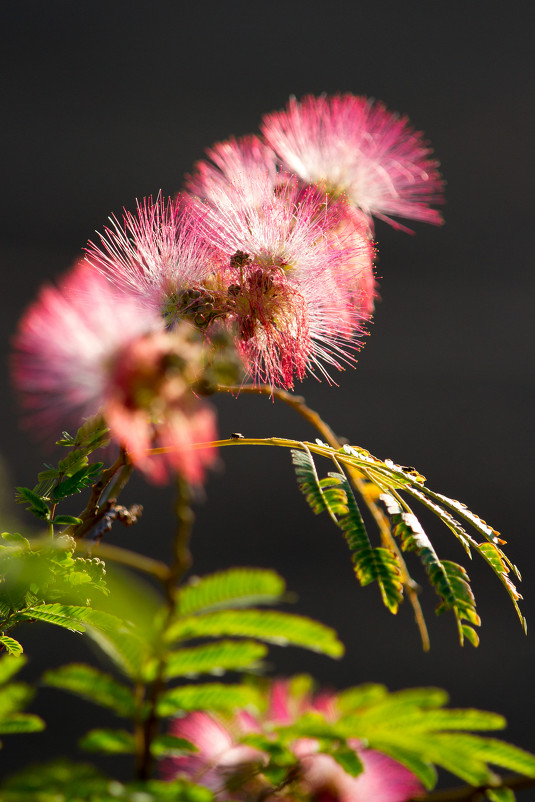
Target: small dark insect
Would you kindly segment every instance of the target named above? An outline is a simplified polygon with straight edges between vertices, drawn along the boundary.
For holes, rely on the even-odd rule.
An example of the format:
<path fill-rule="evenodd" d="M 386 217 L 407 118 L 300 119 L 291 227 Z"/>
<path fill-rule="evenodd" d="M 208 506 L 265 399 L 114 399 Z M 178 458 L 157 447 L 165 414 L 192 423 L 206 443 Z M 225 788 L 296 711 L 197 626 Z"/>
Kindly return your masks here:
<path fill-rule="evenodd" d="M 238 432 L 235 432 L 230 434 L 230 439 L 244 439 L 244 435 Z"/>

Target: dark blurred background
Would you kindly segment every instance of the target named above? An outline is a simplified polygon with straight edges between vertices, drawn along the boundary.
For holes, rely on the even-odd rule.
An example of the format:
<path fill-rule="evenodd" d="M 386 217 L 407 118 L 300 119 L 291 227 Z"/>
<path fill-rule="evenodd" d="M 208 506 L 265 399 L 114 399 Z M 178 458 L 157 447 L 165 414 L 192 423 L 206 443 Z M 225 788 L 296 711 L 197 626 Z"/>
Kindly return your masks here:
<path fill-rule="evenodd" d="M 509 556 L 523 571 L 528 622 L 535 620 L 532 502 L 533 317 L 533 190 L 534 84 L 532 28 L 527 4 L 419 2 L 211 2 L 20 0 L 1 5 L 2 107 L 1 334 L 4 353 L 21 314 L 41 283 L 66 271 L 107 218 L 148 194 L 175 194 L 194 161 L 215 141 L 256 131 L 262 114 L 284 106 L 290 94 L 352 92 L 380 99 L 427 133 L 447 179 L 444 228 L 415 225 L 415 237 L 376 224 L 381 301 L 357 368 L 337 376 L 338 388 L 308 379 L 297 391 L 332 424 L 336 431 L 380 457 L 418 467 L 432 488 L 461 499 L 505 535 Z M 507 738 L 534 751 L 533 640 L 523 634 L 504 589 L 483 563 L 469 564 L 483 622 L 480 649 L 458 646 L 453 617 L 433 618 L 434 594 L 423 592 L 433 649 L 423 655 L 408 603 L 395 618 L 382 607 L 377 589 L 357 586 L 343 539 L 327 518 L 314 518 L 297 490 L 287 452 L 227 448 L 199 503 L 193 549 L 198 574 L 234 564 L 274 566 L 299 596 L 298 610 L 336 627 L 347 646 L 347 657 L 338 662 L 295 650 L 272 650 L 278 672 L 313 671 L 321 681 L 337 688 L 366 681 L 385 682 L 391 689 L 425 684 L 446 687 L 454 704 L 498 710 L 509 718 Z M 73 744 L 86 728 L 100 724 L 99 710 L 43 687 L 33 707 L 50 721 L 47 732 L 26 738 L 33 760 L 63 752 L 80 756 Z M 265 398 L 216 398 L 222 435 L 315 437 L 315 433 L 290 410 Z M 172 492 L 135 481 L 126 496 L 145 505 L 144 521 L 134 530 L 116 530 L 111 540 L 166 559 L 173 525 Z M 46 455 L 20 430 L 5 358 L 1 366 L 6 387 L 1 397 L 4 438 L 0 448 L 12 484 L 31 485 Z M 21 632 L 30 660 L 25 677 L 37 679 L 44 668 L 77 659 L 93 659 L 106 666 L 81 637 L 34 625 Z M 442 558 L 468 562 L 453 535 L 432 518 L 421 517 Z M 24 739 L 6 738 L 2 774 L 21 764 Z M 17 515 L 8 492 L 4 504 L 6 516 Z"/>

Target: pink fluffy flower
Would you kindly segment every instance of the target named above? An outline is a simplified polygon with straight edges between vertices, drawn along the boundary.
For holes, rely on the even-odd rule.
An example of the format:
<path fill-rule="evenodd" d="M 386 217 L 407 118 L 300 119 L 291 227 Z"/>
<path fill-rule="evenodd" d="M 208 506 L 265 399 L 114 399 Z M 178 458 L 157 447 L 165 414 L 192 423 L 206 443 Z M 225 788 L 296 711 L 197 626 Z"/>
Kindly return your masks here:
<path fill-rule="evenodd" d="M 216 432 L 213 412 L 193 395 L 191 388 L 200 373 L 201 355 L 200 346 L 191 335 L 191 329 L 165 333 L 162 319 L 131 296 L 117 293 L 102 275 L 82 262 L 67 276 L 60 288 L 46 287 L 22 319 L 14 342 L 13 377 L 28 413 L 28 423 L 43 433 L 66 426 L 79 426 L 85 418 L 101 411 L 114 439 L 126 448 L 133 462 L 154 481 L 164 481 L 169 469 L 178 471 L 191 482 L 201 482 L 205 468 L 214 461 L 214 450 L 194 450 L 193 443 L 215 439 Z M 165 447 L 165 455 L 149 455 L 147 450 L 156 446 Z"/>
<path fill-rule="evenodd" d="M 175 720 L 172 725 L 172 734 L 191 741 L 199 750 L 190 756 L 166 759 L 162 764 L 162 775 L 168 780 L 183 777 L 206 786 L 226 799 L 245 800 L 251 797 L 251 791 L 265 799 L 289 800 L 293 798 L 305 798 L 322 802 L 404 802 L 423 793 L 422 785 L 408 769 L 380 752 L 362 747 L 357 739 L 349 740 L 348 745 L 356 751 L 364 770 L 356 777 L 347 774 L 331 756 L 320 751 L 319 743 L 312 738 L 299 738 L 289 746 L 297 759 L 297 767 L 285 789 L 270 789 L 268 781 L 262 774 L 263 765 L 267 765 L 268 757 L 258 750 L 240 743 L 240 739 L 250 733 L 270 733 L 274 726 L 289 725 L 304 714 L 314 711 L 322 713 L 327 721 L 336 722 L 337 714 L 335 697 L 325 693 L 314 698 L 308 693 L 292 694 L 291 683 L 284 681 L 275 681 L 270 688 L 267 709 L 263 715 L 255 717 L 240 710 L 228 721 L 220 720 L 207 713 L 194 712 Z"/>
<path fill-rule="evenodd" d="M 211 152 L 217 166 L 198 167 L 197 189 L 205 194 L 204 200 L 191 196 L 180 201 L 144 200 L 135 214 L 125 213 L 122 226 L 115 219 L 102 236 L 100 245 L 89 244 L 87 261 L 126 294 L 134 294 L 141 304 L 163 317 L 170 328 L 183 319 L 192 323 L 209 343 L 222 330 L 230 334 L 252 380 L 289 388 L 308 371 L 328 375 L 325 364 L 341 369 L 346 362 L 352 362 L 373 303 L 373 251 L 365 223 L 355 224 L 347 203 L 331 199 L 315 187 L 301 187 L 289 176 L 275 178 L 274 166 L 264 146 L 254 137 L 215 146 Z"/>
<path fill-rule="evenodd" d="M 166 199 L 159 195 L 155 202 L 149 197 L 137 203 L 136 213 L 124 211 L 122 225 L 115 216 L 110 218 L 111 225 L 105 228 L 99 245 L 90 242 L 86 250 L 88 263 L 105 275 L 116 288 L 137 297 L 139 303 L 164 317 L 168 323 L 175 323 L 179 318 L 181 292 L 197 285 L 218 266 L 218 254 L 202 236 L 192 227 L 188 212 L 184 209 L 180 198 Z"/>
<path fill-rule="evenodd" d="M 239 743 L 239 739 L 249 732 L 259 732 L 258 723 L 248 714 L 241 711 L 236 714 L 234 720 L 224 723 L 208 713 L 194 711 L 181 718 L 175 719 L 171 726 L 171 734 L 187 740 L 196 746 L 197 751 L 190 755 L 171 758 L 162 761 L 161 768 L 162 775 L 168 780 L 183 777 L 208 788 L 217 794 L 226 794 L 227 788 L 241 785 L 241 796 L 239 792 L 234 798 L 243 798 L 244 790 L 258 785 L 258 771 L 268 760 L 260 750 Z"/>
<path fill-rule="evenodd" d="M 305 182 L 319 184 L 335 194 L 346 193 L 353 203 L 365 213 L 385 220 L 398 227 L 390 218 L 396 216 L 438 224 L 442 221 L 441 214 L 429 206 L 442 201 L 442 181 L 436 160 L 431 157 L 431 150 L 421 134 L 411 127 L 406 117 L 390 112 L 383 104 L 348 94 L 329 97 L 306 96 L 300 103 L 292 97 L 285 110 L 265 115 L 261 128 L 267 142 L 282 160 L 283 166 Z"/>
<path fill-rule="evenodd" d="M 271 173 L 258 173 L 249 179 L 249 188 L 244 183 L 228 184 L 218 196 L 217 202 L 202 203 L 193 199 L 192 204 L 199 232 L 225 257 L 226 267 L 214 273 L 211 283 L 204 283 L 220 319 L 233 327 L 237 345 L 253 380 L 291 388 L 295 377 L 302 379 L 307 371 L 328 376 L 324 363 L 341 369 L 344 362 L 353 361 L 352 353 L 358 346 L 356 335 L 362 334 L 365 317 L 360 303 L 355 303 L 355 287 L 359 287 L 358 271 L 367 276 L 371 270 L 373 252 L 366 231 L 358 235 L 353 228 L 351 234 L 344 228 L 346 216 L 344 204 L 333 200 L 314 187 L 301 187 L 289 176 L 274 190 Z"/>
<path fill-rule="evenodd" d="M 229 186 L 239 187 L 246 204 L 253 205 L 264 202 L 265 177 L 273 189 L 279 182 L 276 157 L 273 151 L 256 136 L 251 135 L 237 139 L 232 138 L 227 141 L 214 144 L 211 148 L 206 151 L 210 161 L 203 160 L 196 163 L 194 173 L 187 178 L 186 189 L 192 194 L 217 206 L 228 192 Z"/>

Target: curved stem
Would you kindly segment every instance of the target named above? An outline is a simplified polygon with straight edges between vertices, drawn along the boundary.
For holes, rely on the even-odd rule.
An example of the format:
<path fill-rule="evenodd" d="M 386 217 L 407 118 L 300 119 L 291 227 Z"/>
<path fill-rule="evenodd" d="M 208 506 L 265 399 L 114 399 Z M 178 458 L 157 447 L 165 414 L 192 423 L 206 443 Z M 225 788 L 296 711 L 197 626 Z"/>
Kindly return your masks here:
<path fill-rule="evenodd" d="M 105 543 L 96 544 L 79 541 L 76 547 L 76 552 L 90 553 L 93 556 L 111 560 L 115 562 L 155 577 L 165 585 L 169 581 L 170 569 L 165 563 L 118 546 Z"/>
<path fill-rule="evenodd" d="M 417 626 L 420 634 L 423 650 L 428 651 L 430 647 L 429 636 L 422 609 L 417 596 L 418 586 L 411 577 L 400 550 L 392 535 L 388 520 L 384 513 L 371 496 L 365 479 L 359 471 L 351 466 L 347 468 L 351 482 L 366 504 L 379 530 L 383 544 L 395 553 L 401 569 L 402 581 L 407 596 L 412 606 Z M 294 409 L 317 430 L 322 437 L 329 445 L 337 450 L 343 447 L 346 440 L 338 437 L 331 428 L 316 411 L 308 407 L 303 396 L 297 396 L 282 390 L 266 385 L 245 385 L 240 387 L 234 386 L 219 386 L 218 391 L 223 392 L 265 395 L 276 398 Z"/>

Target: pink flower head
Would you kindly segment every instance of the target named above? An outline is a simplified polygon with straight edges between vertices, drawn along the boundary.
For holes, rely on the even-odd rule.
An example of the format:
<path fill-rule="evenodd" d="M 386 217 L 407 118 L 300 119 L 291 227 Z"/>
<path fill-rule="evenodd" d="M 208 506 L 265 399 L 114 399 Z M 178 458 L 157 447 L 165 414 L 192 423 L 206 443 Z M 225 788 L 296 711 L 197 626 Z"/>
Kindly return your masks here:
<path fill-rule="evenodd" d="M 111 226 L 106 228 L 101 236 L 100 246 L 90 242 L 87 248 L 87 261 L 109 279 L 118 289 L 137 297 L 139 303 L 163 315 L 168 323 L 173 323 L 180 319 L 179 310 L 182 292 L 196 285 L 217 266 L 217 254 L 204 238 L 199 237 L 182 205 L 181 199 L 171 200 L 159 196 L 154 203 L 151 197 L 137 203 L 136 215 L 125 210 L 122 224 L 114 217 L 110 218 Z"/>
<path fill-rule="evenodd" d="M 133 462 L 155 481 L 165 480 L 168 468 L 179 471 L 188 481 L 201 482 L 204 468 L 214 461 L 213 450 L 192 450 L 193 442 L 215 439 L 215 423 L 212 411 L 201 404 L 190 389 L 200 372 L 200 346 L 183 330 L 166 334 L 162 319 L 131 296 L 117 293 L 107 279 L 81 261 L 63 282 L 61 288 L 45 287 L 23 318 L 14 340 L 13 377 L 28 412 L 28 423 L 43 432 L 66 426 L 79 426 L 84 418 L 101 412 L 110 428 L 111 436 L 126 448 Z M 148 456 L 147 451 L 156 445 L 170 450 L 164 455 Z"/>
<path fill-rule="evenodd" d="M 187 178 L 186 188 L 190 193 L 215 205 L 219 204 L 229 190 L 229 186 L 239 187 L 245 202 L 250 205 L 262 204 L 264 197 L 264 185 L 266 176 L 273 189 L 279 183 L 275 153 L 257 137 L 251 135 L 238 139 L 232 138 L 224 142 L 217 143 L 206 152 L 211 161 L 202 160 L 196 163 L 193 175 Z"/>
<path fill-rule="evenodd" d="M 323 362 L 341 369 L 343 362 L 353 361 L 351 351 L 356 349 L 355 335 L 362 333 L 365 316 L 354 299 L 359 282 L 354 265 L 365 276 L 371 271 L 372 248 L 366 233 L 344 230 L 346 215 L 344 204 L 333 200 L 314 187 L 300 187 L 289 176 L 274 189 L 271 174 L 257 174 L 250 179 L 251 189 L 229 183 L 221 193 L 216 204 L 191 200 L 198 230 L 226 259 L 226 267 L 218 270 L 205 286 L 218 317 L 233 328 L 237 346 L 254 381 L 291 388 L 295 377 L 302 379 L 307 371 L 318 370 L 328 378 Z"/>
<path fill-rule="evenodd" d="M 191 755 L 169 758 L 162 761 L 161 770 L 163 777 L 168 780 L 183 777 L 206 787 L 216 793 L 225 793 L 230 787 L 243 786 L 250 787 L 251 783 L 256 784 L 256 776 L 259 768 L 267 762 L 267 758 L 261 751 L 240 743 L 238 739 L 250 732 L 260 731 L 257 723 L 248 714 L 241 712 L 237 713 L 233 721 L 224 722 L 207 713 L 195 711 L 173 721 L 171 725 L 171 734 L 189 741 L 196 746 L 197 751 Z M 243 798 L 239 794 L 234 798 Z"/>
<path fill-rule="evenodd" d="M 428 207 L 442 201 L 442 182 L 437 161 L 431 158 L 431 150 L 420 133 L 411 128 L 407 118 L 388 111 L 383 104 L 349 94 L 326 97 L 307 96 L 300 103 L 292 97 L 285 110 L 264 116 L 261 129 L 266 140 L 282 160 L 284 168 L 296 174 L 304 182 L 318 184 L 334 194 L 345 193 L 366 215 L 379 217 L 398 227 L 403 227 L 389 219 L 392 215 L 437 224 L 443 222 L 439 212 Z"/>
<path fill-rule="evenodd" d="M 168 759 L 162 762 L 162 775 L 169 780 L 181 776 L 208 787 L 217 794 L 223 794 L 226 800 L 232 788 L 231 799 L 244 800 L 251 798 L 251 790 L 266 800 L 277 799 L 307 798 L 321 802 L 404 802 L 424 792 L 417 778 L 401 764 L 379 752 L 362 747 L 358 740 L 347 741 L 362 762 L 364 771 L 356 777 L 349 776 L 330 755 L 322 753 L 318 742 L 310 738 L 298 738 L 290 747 L 296 758 L 299 767 L 293 772 L 294 780 L 283 791 L 270 788 L 267 778 L 262 775 L 262 767 L 268 763 L 268 756 L 257 750 L 239 743 L 241 737 L 254 732 L 270 734 L 274 726 L 290 725 L 304 714 L 314 711 L 321 713 L 327 721 L 335 722 L 337 717 L 336 698 L 327 692 L 313 698 L 308 689 L 302 690 L 287 681 L 274 681 L 269 689 L 267 708 L 263 714 L 255 717 L 240 710 L 228 721 L 219 720 L 207 713 L 195 712 L 175 720 L 172 725 L 172 734 L 191 741 L 199 749 L 194 755 Z"/>

